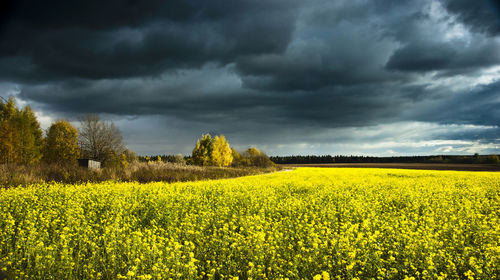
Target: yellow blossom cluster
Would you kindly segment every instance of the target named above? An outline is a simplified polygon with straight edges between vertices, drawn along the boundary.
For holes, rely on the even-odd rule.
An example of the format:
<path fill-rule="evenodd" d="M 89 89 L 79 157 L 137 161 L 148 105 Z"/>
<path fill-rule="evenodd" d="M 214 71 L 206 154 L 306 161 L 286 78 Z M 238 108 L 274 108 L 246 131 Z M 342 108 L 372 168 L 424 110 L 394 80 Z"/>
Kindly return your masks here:
<path fill-rule="evenodd" d="M 500 173 L 486 172 L 427 171 L 385 169 L 354 169 L 300 168 L 293 171 L 223 180 L 177 183 L 151 183 L 147 184 L 108 182 L 93 184 L 66 185 L 51 183 L 0 190 L 0 269 L 15 279 L 500 279 Z"/>

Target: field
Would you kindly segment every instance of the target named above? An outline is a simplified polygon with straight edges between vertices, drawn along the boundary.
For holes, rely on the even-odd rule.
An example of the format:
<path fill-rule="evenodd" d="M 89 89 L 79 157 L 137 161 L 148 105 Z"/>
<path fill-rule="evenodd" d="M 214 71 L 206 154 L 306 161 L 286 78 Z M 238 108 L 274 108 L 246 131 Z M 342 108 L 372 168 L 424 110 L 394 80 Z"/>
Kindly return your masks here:
<path fill-rule="evenodd" d="M 500 173 L 492 172 L 436 171 L 383 169 L 330 168 L 299 168 L 292 171 L 222 180 L 176 183 L 119 183 L 109 182 L 75 185 L 44 184 L 0 190 L 0 268 L 12 278 L 30 279 L 321 279 L 500 279 Z"/>
<path fill-rule="evenodd" d="M 477 164 L 443 163 L 324 163 L 322 164 L 281 164 L 279 165 L 285 168 L 302 167 L 312 167 L 335 168 L 379 168 L 402 169 L 431 170 L 445 170 L 468 171 L 500 171 L 500 164 Z"/>

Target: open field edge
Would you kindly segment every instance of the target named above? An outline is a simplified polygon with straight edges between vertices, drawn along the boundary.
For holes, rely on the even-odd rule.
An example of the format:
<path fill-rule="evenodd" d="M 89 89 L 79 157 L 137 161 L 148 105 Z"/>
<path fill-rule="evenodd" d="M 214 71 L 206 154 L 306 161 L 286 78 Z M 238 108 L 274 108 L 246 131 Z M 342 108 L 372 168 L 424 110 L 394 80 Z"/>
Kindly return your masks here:
<path fill-rule="evenodd" d="M 500 172 L 500 165 L 492 164 L 453 164 L 431 163 L 327 163 L 325 164 L 280 164 L 278 165 L 286 169 L 296 167 L 310 167 L 333 168 L 380 168 L 403 169 L 430 170 L 445 170 L 468 171 L 485 171 Z"/>

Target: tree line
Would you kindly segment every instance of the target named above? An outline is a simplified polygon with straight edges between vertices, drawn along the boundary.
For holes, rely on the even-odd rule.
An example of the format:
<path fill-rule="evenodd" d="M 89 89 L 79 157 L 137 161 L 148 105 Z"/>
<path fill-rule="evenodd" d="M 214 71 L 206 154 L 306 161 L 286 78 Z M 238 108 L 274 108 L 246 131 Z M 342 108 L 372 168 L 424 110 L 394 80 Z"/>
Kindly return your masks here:
<path fill-rule="evenodd" d="M 67 120 L 57 120 L 47 129 L 45 138 L 36 116 L 29 105 L 21 109 L 16 107 L 15 100 L 12 96 L 5 102 L 0 102 L 0 164 L 20 164 L 33 165 L 41 162 L 57 164 L 76 164 L 78 158 L 86 158 L 99 161 L 108 166 L 122 164 L 126 164 L 134 159 L 135 154 L 127 149 L 123 143 L 121 133 L 112 122 L 101 121 L 98 115 L 88 115 L 80 120 L 80 129 L 78 130 Z"/>
<path fill-rule="evenodd" d="M 338 155 L 334 156 L 330 155 L 313 155 L 271 156 L 270 159 L 277 164 L 314 164 L 337 163 L 451 163 L 474 164 L 494 164 L 499 163 L 499 159 L 498 155 L 483 155 L 475 154 L 473 155 L 450 155 L 428 156 L 406 156 L 384 157 L 360 156 L 348 156 Z"/>
<path fill-rule="evenodd" d="M 10 98 L 6 103 L 0 101 L 0 163 L 16 163 L 31 164 L 39 162 L 42 159 L 44 143 L 43 134 L 37 119 L 29 105 L 20 110 L 15 105 L 14 98 Z"/>
<path fill-rule="evenodd" d="M 169 162 L 179 164 L 184 164 L 204 166 L 231 167 L 261 167 L 265 168 L 273 166 L 274 164 L 264 152 L 254 147 L 251 147 L 241 152 L 231 146 L 223 134 L 219 135 L 202 134 L 201 138 L 198 139 L 190 156 L 172 155 L 139 156 L 139 161 L 156 162 Z"/>
<path fill-rule="evenodd" d="M 0 101 L 0 164 L 19 164 L 32 165 L 40 163 L 47 163 L 61 165 L 75 165 L 78 158 L 83 158 L 95 160 L 102 162 L 104 166 L 119 166 L 126 167 L 129 163 L 138 159 L 145 161 L 163 161 L 201 166 L 234 167 L 252 166 L 257 167 L 269 167 L 275 165 L 265 153 L 254 147 L 249 148 L 241 153 L 231 146 L 224 135 L 216 135 L 204 134 L 197 141 L 191 155 L 184 158 L 181 154 L 173 156 L 139 157 L 132 151 L 125 147 L 121 132 L 113 123 L 102 120 L 96 114 L 88 114 L 80 120 L 79 130 L 68 121 L 61 119 L 51 124 L 44 134 L 34 112 L 29 105 L 21 109 L 17 108 L 14 97 L 5 102 Z"/>
<path fill-rule="evenodd" d="M 193 164 L 204 166 L 241 166 L 269 167 L 274 164 L 265 153 L 254 147 L 250 147 L 242 153 L 238 152 L 235 148 L 230 146 L 224 135 L 216 135 L 213 137 L 209 134 L 204 134 L 201 138 L 197 140 L 196 146 L 193 150 L 191 160 Z"/>

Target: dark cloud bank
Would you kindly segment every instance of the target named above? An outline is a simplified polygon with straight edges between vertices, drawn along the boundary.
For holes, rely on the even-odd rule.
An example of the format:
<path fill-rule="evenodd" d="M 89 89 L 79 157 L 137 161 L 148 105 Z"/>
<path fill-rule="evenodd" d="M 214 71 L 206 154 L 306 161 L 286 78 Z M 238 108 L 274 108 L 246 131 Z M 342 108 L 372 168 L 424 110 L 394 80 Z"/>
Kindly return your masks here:
<path fill-rule="evenodd" d="M 347 153 L 389 155 L 395 154 L 470 153 L 500 153 L 500 10 L 496 1 L 445 0 L 441 1 L 326 1 L 256 0 L 234 1 L 187 1 L 13 1 L 3 4 L 0 19 L 0 95 L 16 94 L 18 98 L 31 104 L 49 119 L 62 117 L 74 119 L 87 112 L 96 112 L 112 119 L 121 127 L 130 146 L 142 153 L 188 153 L 196 137 L 203 132 L 225 133 L 236 146 L 258 145 L 273 154 L 317 153 Z"/>

